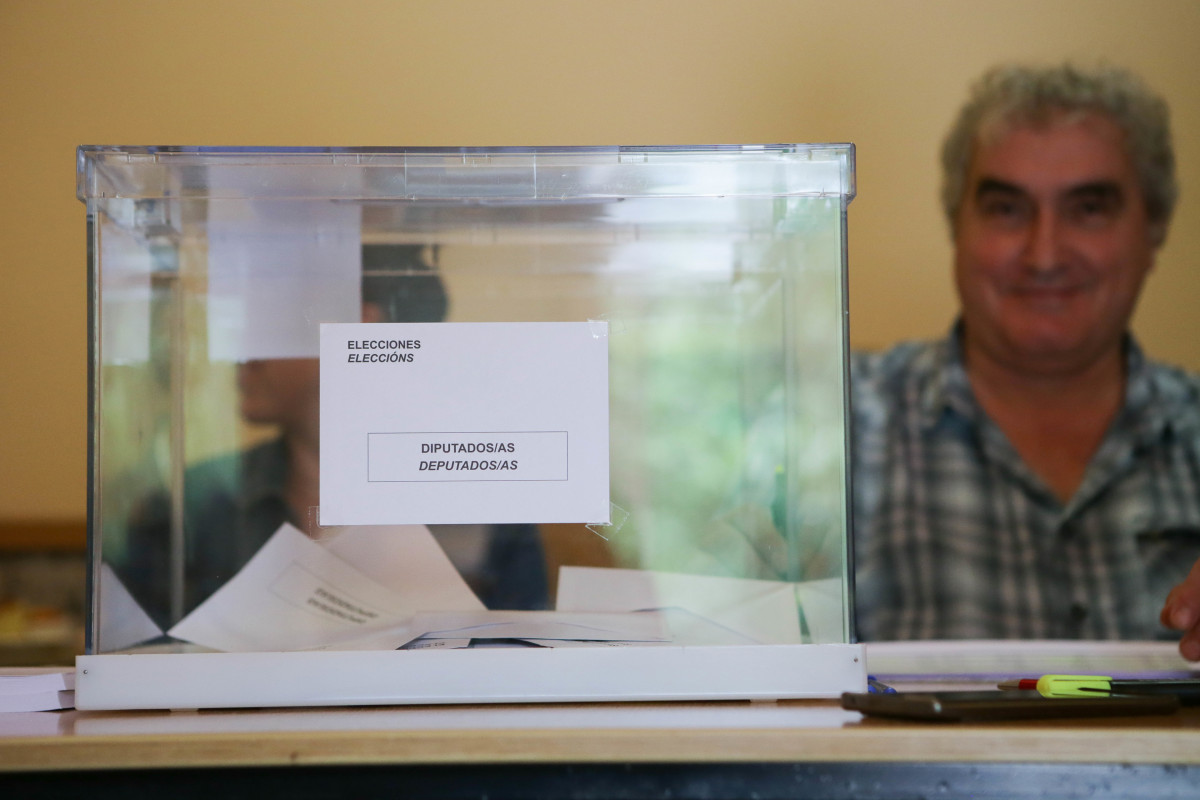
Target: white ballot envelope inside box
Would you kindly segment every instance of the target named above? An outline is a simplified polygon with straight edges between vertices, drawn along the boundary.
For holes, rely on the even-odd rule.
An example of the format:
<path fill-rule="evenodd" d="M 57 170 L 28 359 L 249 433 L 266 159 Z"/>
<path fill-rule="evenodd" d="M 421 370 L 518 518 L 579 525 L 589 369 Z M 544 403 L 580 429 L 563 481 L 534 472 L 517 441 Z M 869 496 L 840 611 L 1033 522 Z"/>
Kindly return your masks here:
<path fill-rule="evenodd" d="M 329 324 L 321 325 L 321 459 L 320 520 L 322 525 L 442 524 L 557 522 L 607 523 L 609 519 L 608 400 L 608 341 L 605 323 L 522 323 L 393 323 Z"/>
<path fill-rule="evenodd" d="M 220 651 L 281 651 L 322 647 L 341 642 L 386 649 L 395 647 L 411 638 L 406 625 L 415 611 L 430 608 L 466 611 L 483 610 L 483 605 L 457 573 L 427 528 L 420 526 L 398 527 L 366 527 L 333 532 L 323 544 L 314 541 L 286 523 L 230 581 L 168 631 L 172 637 Z"/>

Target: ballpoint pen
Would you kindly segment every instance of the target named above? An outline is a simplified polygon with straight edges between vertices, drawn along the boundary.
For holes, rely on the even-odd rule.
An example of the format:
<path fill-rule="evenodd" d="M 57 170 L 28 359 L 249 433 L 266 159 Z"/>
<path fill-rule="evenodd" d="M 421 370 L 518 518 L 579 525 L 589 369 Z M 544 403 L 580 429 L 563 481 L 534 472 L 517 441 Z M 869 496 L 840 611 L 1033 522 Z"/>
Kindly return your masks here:
<path fill-rule="evenodd" d="M 1036 689 L 1045 697 L 1093 697 L 1097 695 L 1134 694 L 1176 695 L 1183 705 L 1200 705 L 1200 679 L 1174 679 L 1122 680 L 1105 676 L 1085 675 L 1045 675 L 1037 680 Z"/>
<path fill-rule="evenodd" d="M 889 694 L 896 694 L 896 689 L 877 680 L 872 676 L 868 676 L 868 693 Z"/>

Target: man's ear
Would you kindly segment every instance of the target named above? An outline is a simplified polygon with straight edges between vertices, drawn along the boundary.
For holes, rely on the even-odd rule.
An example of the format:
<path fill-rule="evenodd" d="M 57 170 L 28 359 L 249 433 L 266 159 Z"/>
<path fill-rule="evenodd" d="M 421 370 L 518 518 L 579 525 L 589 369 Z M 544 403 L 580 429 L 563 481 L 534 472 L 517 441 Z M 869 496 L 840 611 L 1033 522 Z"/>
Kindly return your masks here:
<path fill-rule="evenodd" d="M 376 303 L 372 302 L 363 302 L 361 316 L 362 322 L 367 323 L 378 323 L 387 321 L 382 307 Z"/>

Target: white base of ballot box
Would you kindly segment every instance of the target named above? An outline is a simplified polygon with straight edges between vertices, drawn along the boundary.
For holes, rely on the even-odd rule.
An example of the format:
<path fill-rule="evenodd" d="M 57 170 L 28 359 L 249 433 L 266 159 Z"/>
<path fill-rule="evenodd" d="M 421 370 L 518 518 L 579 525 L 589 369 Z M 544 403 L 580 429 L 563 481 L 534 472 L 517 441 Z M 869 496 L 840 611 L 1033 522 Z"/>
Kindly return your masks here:
<path fill-rule="evenodd" d="M 341 706 L 421 704 L 716 700 L 764 700 L 837 697 L 843 692 L 866 691 L 866 668 L 862 645 L 850 644 L 797 645 L 531 648 L 394 651 L 335 651 L 212 653 L 128 653 L 78 656 L 75 704 L 80 710 L 102 710 Z"/>

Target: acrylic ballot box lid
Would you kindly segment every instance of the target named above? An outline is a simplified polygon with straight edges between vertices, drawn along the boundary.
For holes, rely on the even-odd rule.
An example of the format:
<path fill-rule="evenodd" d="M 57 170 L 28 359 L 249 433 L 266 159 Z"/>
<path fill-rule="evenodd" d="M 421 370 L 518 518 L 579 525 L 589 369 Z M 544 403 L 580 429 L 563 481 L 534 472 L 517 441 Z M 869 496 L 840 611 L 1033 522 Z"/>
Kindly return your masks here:
<path fill-rule="evenodd" d="M 89 241 L 89 617 L 87 654 L 78 658 L 77 707 L 87 709 L 828 697 L 866 687 L 861 647 L 854 643 L 849 539 L 846 359 L 846 209 L 854 194 L 853 147 L 841 143 L 677 147 L 339 148 L 80 147 L 76 191 L 86 206 Z"/>
<path fill-rule="evenodd" d="M 253 199 L 373 200 L 395 203 L 498 201 L 586 202 L 592 200 L 656 197 L 758 197 L 829 196 L 851 200 L 855 194 L 852 144 L 781 144 L 777 145 L 744 145 L 623 147 L 377 148 L 296 147 L 276 148 L 82 146 L 78 149 L 77 196 L 84 201 L 112 198 L 156 200 L 174 198 Z"/>

